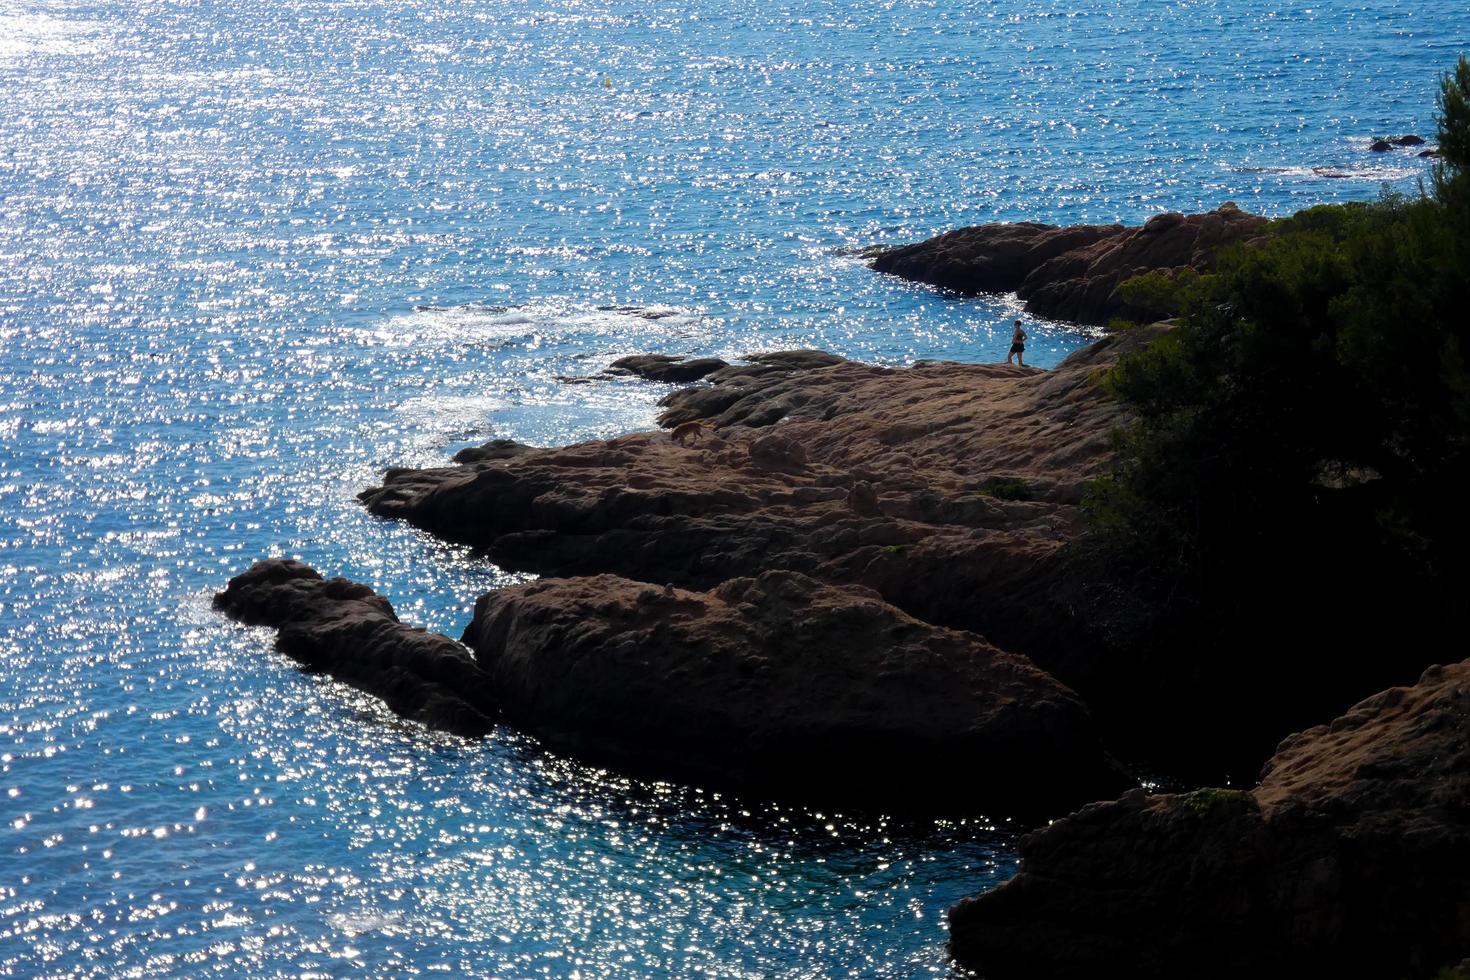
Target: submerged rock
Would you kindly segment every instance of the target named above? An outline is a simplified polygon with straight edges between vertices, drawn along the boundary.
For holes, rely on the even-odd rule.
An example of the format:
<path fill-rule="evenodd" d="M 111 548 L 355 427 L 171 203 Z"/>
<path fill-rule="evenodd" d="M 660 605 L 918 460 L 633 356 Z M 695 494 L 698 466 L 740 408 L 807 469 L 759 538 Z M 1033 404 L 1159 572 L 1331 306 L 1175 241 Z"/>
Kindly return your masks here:
<path fill-rule="evenodd" d="M 1141 790 L 1082 810 L 1022 840 L 1020 874 L 1005 884 L 951 909 L 951 949 L 956 958 L 996 978 L 1239 976 L 1427 977 L 1470 952 L 1470 661 L 1428 669 L 1417 685 L 1389 689 L 1359 704 L 1334 721 L 1287 738 L 1264 769 L 1261 784 L 1251 792 L 1216 790 L 1149 796 Z"/>
<path fill-rule="evenodd" d="M 957 229 L 919 243 L 887 250 L 872 261 L 872 269 L 967 294 L 1014 291 L 1032 315 L 1096 325 L 1130 313 L 1116 287 L 1129 278 L 1152 271 L 1209 270 L 1219 248 L 1261 237 L 1268 222 L 1228 202 L 1216 210 L 1188 216 L 1174 213 L 1153 216 L 1141 228 L 1118 225 L 1083 225 L 1064 227 L 1033 223 L 993 224 Z"/>
<path fill-rule="evenodd" d="M 598 311 L 618 313 L 648 320 L 657 320 L 676 316 L 687 315 L 686 311 L 668 307 L 643 307 L 631 305 L 624 305 L 611 304 L 597 306 Z"/>
<path fill-rule="evenodd" d="M 1386 152 L 1390 151 L 1394 148 L 1394 144 L 1387 139 L 1377 138 L 1373 140 L 1368 148 L 1372 152 Z"/>
<path fill-rule="evenodd" d="M 479 600 L 464 640 L 474 650 L 509 718 L 550 743 L 627 768 L 776 791 L 783 795 L 879 804 L 889 808 L 997 804 L 1033 808 L 1091 799 L 1126 782 L 1104 753 L 1078 697 L 1025 659 L 999 650 L 974 634 L 934 627 L 904 615 L 867 588 L 830 586 L 790 571 L 774 571 L 727 582 L 706 593 L 664 588 L 612 576 L 543 580 L 488 593 Z"/>
<path fill-rule="evenodd" d="M 366 586 L 340 578 L 325 580 L 310 566 L 288 559 L 263 560 L 229 581 L 227 588 L 214 597 L 214 606 L 242 623 L 278 628 L 276 647 L 310 672 L 327 674 L 381 699 L 396 713 L 436 729 L 469 736 L 481 736 L 491 728 L 497 709 L 485 679 L 468 651 L 450 638 L 404 625 L 398 620 L 390 603 Z"/>

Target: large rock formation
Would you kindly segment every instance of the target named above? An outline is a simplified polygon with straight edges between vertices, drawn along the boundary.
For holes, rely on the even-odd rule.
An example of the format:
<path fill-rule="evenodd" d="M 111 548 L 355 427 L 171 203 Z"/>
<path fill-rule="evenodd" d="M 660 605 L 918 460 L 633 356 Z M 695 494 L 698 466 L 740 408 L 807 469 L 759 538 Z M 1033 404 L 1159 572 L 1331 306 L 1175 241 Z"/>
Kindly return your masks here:
<path fill-rule="evenodd" d="M 1220 247 L 1261 237 L 1268 222 L 1228 202 L 1216 210 L 1188 216 L 1173 212 L 1153 216 L 1142 226 L 1103 225 L 1055 226 L 1028 222 L 974 226 L 951 231 L 919 243 L 884 251 L 871 261 L 875 270 L 965 293 L 1015 292 L 1033 315 L 1087 324 L 1105 324 L 1111 317 L 1131 315 L 1116 287 L 1133 276 L 1154 271 L 1172 272 L 1187 268 L 1200 272 L 1210 268 Z"/>
<path fill-rule="evenodd" d="M 1155 334 L 1143 331 L 1104 339 L 1049 372 L 1002 365 L 922 363 L 906 370 L 868 366 L 813 352 L 794 352 L 715 372 L 709 386 L 677 392 L 665 399 L 664 425 L 705 418 L 714 432 L 687 449 L 654 432 L 552 449 L 493 447 L 455 467 L 388 471 L 382 484 L 361 494 L 374 514 L 404 519 L 445 538 L 478 546 L 502 567 L 560 576 L 603 573 L 700 589 L 781 567 L 833 582 L 869 585 L 901 609 L 938 625 L 971 629 L 1011 648 L 996 631 L 1086 662 L 1073 625 L 1063 617 L 1035 615 L 1037 578 L 1078 530 L 1084 484 L 1105 466 L 1110 430 L 1122 417 L 1096 377 L 1116 355 Z"/>
<path fill-rule="evenodd" d="M 666 588 L 609 576 L 544 580 L 484 594 L 465 634 L 509 719 L 555 745 L 627 768 L 776 791 L 783 796 L 882 804 L 885 808 L 992 805 L 1031 810 L 1095 799 L 1127 783 L 1105 755 L 1077 696 L 1026 660 L 999 650 L 973 634 L 930 626 L 905 615 L 862 587 L 832 587 L 791 571 L 775 571 L 727 582 L 706 594 Z"/>
<path fill-rule="evenodd" d="M 1023 839 L 1021 874 L 989 893 L 962 902 L 951 911 L 951 949 L 957 958 L 994 978 L 1311 976 L 1381 978 L 1426 977 L 1470 954 L 1470 660 L 1448 667 L 1431 667 L 1413 687 L 1392 688 L 1362 702 L 1330 724 L 1288 737 L 1265 767 L 1261 784 L 1250 793 L 1215 790 L 1151 796 L 1137 790 L 1114 802 L 1090 806 Z"/>
<path fill-rule="evenodd" d="M 663 433 L 641 433 L 560 448 L 536 449 L 498 442 L 461 455 L 461 466 L 391 471 L 361 498 L 375 514 L 409 521 L 445 538 L 474 545 L 503 567 L 557 576 L 605 574 L 702 590 L 772 569 L 790 569 L 830 583 L 864 585 L 918 620 L 981 634 L 1002 649 L 1025 656 L 1083 696 L 1117 750 L 1205 780 L 1252 771 L 1286 732 L 1341 710 L 1365 692 L 1410 679 L 1425 665 L 1410 655 L 1345 657 L 1331 644 L 1310 645 L 1307 624 L 1293 633 L 1264 625 L 1244 648 L 1206 649 L 1191 637 L 1151 636 L 1154 611 L 1113 589 L 1077 543 L 1085 526 L 1080 506 L 1087 483 L 1108 466 L 1111 430 L 1125 417 L 1098 380 L 1119 354 L 1158 336 L 1163 327 L 1119 333 L 1078 352 L 1051 372 L 994 364 L 921 363 L 903 370 L 861 365 L 817 352 L 789 352 L 718 370 L 703 385 L 667 395 L 664 425 L 703 419 L 711 430 L 685 448 Z"/>
<path fill-rule="evenodd" d="M 406 626 L 398 620 L 390 603 L 366 586 L 340 578 L 325 580 L 311 567 L 290 559 L 263 560 L 229 581 L 227 588 L 214 597 L 214 606 L 242 623 L 278 628 L 276 646 L 310 672 L 327 674 L 382 699 L 394 712 L 436 729 L 472 736 L 482 735 L 490 729 L 497 709 L 486 679 L 465 647 L 447 637 Z"/>
<path fill-rule="evenodd" d="M 278 628 L 277 646 L 312 672 L 327 673 L 384 700 L 396 712 L 432 727 L 473 736 L 484 734 L 500 713 L 555 747 L 626 770 L 772 792 L 787 798 L 881 805 L 885 810 L 1004 806 L 1012 813 L 1049 812 L 1115 793 L 1129 781 L 1101 748 L 1089 714 L 1075 694 L 1025 659 L 998 650 L 976 635 L 922 624 L 860 587 L 835 587 L 786 571 L 728 582 L 707 595 L 606 576 L 539 581 L 482 595 L 464 639 L 476 653 L 446 637 L 401 625 L 387 600 L 360 583 L 323 577 L 301 562 L 272 558 L 233 578 L 215 605 L 241 622 Z"/>
<path fill-rule="evenodd" d="M 1095 372 L 1145 336 L 1142 332 L 1101 341 L 1049 372 L 1001 365 L 922 363 L 908 369 L 888 369 L 804 353 L 778 369 L 768 360 L 715 373 L 710 386 L 676 392 L 665 400 L 664 425 L 704 418 L 713 433 L 687 449 L 660 433 L 641 433 L 559 448 L 533 449 L 500 442 L 460 454 L 461 466 L 388 470 L 383 483 L 360 494 L 372 513 L 409 521 L 445 538 L 478 546 L 505 567 L 554 575 L 612 572 L 631 578 L 703 588 L 778 566 L 843 581 L 890 580 L 896 589 L 916 559 L 926 564 L 978 540 L 1013 539 L 1022 550 L 1048 551 L 1074 528 L 1084 483 L 1105 464 L 1109 430 L 1121 417 L 1117 406 L 1102 394 Z M 872 501 L 855 510 L 847 500 L 856 485 L 865 484 Z M 969 594 L 956 597 L 946 622 L 973 604 Z M 944 581 L 908 584 L 944 593 Z"/>

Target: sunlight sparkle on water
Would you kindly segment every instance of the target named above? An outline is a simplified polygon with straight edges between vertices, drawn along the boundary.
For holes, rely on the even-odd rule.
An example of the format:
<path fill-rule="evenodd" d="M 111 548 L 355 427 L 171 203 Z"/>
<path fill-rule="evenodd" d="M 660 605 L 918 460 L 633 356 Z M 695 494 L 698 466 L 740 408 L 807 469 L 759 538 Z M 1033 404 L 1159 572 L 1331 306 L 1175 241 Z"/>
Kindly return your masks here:
<path fill-rule="evenodd" d="M 1410 154 L 1366 155 L 1369 135 L 1431 130 L 1434 83 L 1470 30 L 1462 2 L 1278 9 L 1262 2 L 890 5 L 576 2 L 128 3 L 0 0 L 0 574 L 0 976 L 449 975 L 644 977 L 945 976 L 943 910 L 1015 871 L 1014 832 L 1005 822 L 921 822 L 825 813 L 618 777 L 551 754 L 508 730 L 478 744 L 426 733 L 344 686 L 300 674 L 270 649 L 270 633 L 227 625 L 209 608 L 212 592 L 258 557 L 289 554 L 378 588 L 411 622 L 458 636 L 478 594 L 513 578 L 413 529 L 368 518 L 354 498 L 384 467 L 440 463 L 460 447 L 498 436 L 547 445 L 650 426 L 663 387 L 624 380 L 567 386 L 629 352 L 738 355 L 800 345 L 893 365 L 924 358 L 1002 360 L 1016 306 L 1003 298 L 966 301 L 870 274 L 856 251 L 983 220 L 1127 221 L 1234 200 L 1266 215 L 1415 184 L 1425 165 Z M 1088 339 L 1060 325 L 1037 323 L 1027 358 L 1051 366 Z"/>

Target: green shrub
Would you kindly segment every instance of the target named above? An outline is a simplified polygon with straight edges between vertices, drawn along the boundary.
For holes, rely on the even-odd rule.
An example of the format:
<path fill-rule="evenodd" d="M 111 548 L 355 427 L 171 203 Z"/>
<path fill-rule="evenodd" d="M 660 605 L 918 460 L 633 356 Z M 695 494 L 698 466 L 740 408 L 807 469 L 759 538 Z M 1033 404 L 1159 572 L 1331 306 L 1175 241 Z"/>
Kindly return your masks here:
<path fill-rule="evenodd" d="M 1153 322 L 1174 317 L 1182 312 L 1185 299 L 1191 287 L 1199 277 L 1194 270 L 1186 268 L 1176 273 L 1165 271 L 1152 271 L 1129 279 L 1118 285 L 1119 293 L 1131 318 L 1145 322 Z"/>
<path fill-rule="evenodd" d="M 1384 656 L 1405 645 L 1403 630 L 1432 631 L 1470 619 L 1460 582 L 1470 578 L 1470 513 L 1463 492 L 1470 483 L 1470 145 L 1470 66 L 1463 60 L 1444 85 L 1439 142 L 1446 149 L 1431 194 L 1410 198 L 1388 194 L 1373 202 L 1315 207 L 1273 224 L 1266 244 L 1222 252 L 1213 273 L 1183 281 L 1145 276 L 1128 284 L 1149 302 L 1179 304 L 1179 327 L 1116 363 L 1104 383 L 1132 411 L 1135 422 L 1117 434 L 1113 470 L 1090 487 L 1085 504 L 1094 529 L 1086 544 L 1104 558 L 1097 566 L 1161 622 L 1183 624 L 1164 643 L 1183 649 L 1212 644 L 1237 650 L 1242 678 L 1280 660 L 1246 661 L 1268 639 L 1302 659 L 1333 642 L 1320 636 L 1328 626 L 1366 655 Z"/>
<path fill-rule="evenodd" d="M 1216 788 L 1207 788 L 1184 794 L 1179 801 L 1188 809 L 1200 815 L 1255 812 L 1259 810 L 1259 806 L 1250 792 L 1239 790 Z"/>

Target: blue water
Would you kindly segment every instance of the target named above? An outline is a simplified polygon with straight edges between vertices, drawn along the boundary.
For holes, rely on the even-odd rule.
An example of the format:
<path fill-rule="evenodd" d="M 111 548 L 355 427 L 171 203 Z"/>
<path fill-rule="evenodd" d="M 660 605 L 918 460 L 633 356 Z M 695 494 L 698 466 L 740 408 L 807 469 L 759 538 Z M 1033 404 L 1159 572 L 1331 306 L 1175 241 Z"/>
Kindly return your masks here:
<path fill-rule="evenodd" d="M 1129 220 L 1234 201 L 1268 214 L 1415 185 L 1425 168 L 1412 154 L 1367 155 L 1368 136 L 1431 130 L 1436 77 L 1470 41 L 1470 10 L 1457 0 L 1388 3 L 1122 2 L 786 3 L 476 0 L 0 2 L 0 976 L 396 975 L 809 977 L 945 975 L 943 909 L 1014 872 L 1015 828 L 999 815 L 958 823 L 902 823 L 877 815 L 836 815 L 619 778 L 552 755 L 508 730 L 481 744 L 425 733 L 335 683 L 301 676 L 256 632 L 221 622 L 208 595 L 259 556 L 287 553 L 381 589 L 409 620 L 457 635 L 478 593 L 512 578 L 407 528 L 367 518 L 352 497 L 384 466 L 429 463 L 493 435 L 549 444 L 649 426 L 660 388 L 631 381 L 572 387 L 555 381 L 644 349 L 727 355 L 800 344 L 897 365 L 921 357 L 1000 360 L 1013 304 L 959 300 L 867 273 L 851 251 L 988 219 Z M 1027 357 L 1049 366 L 1087 339 L 1061 325 L 1036 324 Z M 598 308 L 609 304 L 667 308 L 658 320 Z M 987 778 L 973 760 L 954 760 L 961 778 Z"/>

